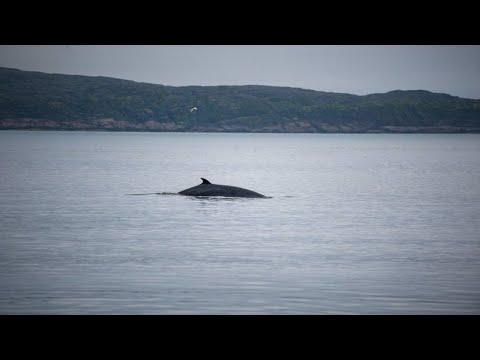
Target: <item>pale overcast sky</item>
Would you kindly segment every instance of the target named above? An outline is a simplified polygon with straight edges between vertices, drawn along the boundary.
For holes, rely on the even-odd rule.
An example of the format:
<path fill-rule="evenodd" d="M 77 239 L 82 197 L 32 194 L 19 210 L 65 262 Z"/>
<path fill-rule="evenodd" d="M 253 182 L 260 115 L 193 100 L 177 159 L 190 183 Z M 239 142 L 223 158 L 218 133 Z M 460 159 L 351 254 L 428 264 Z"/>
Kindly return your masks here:
<path fill-rule="evenodd" d="M 160 45 L 154 46 L 132 45 L 119 46 L 101 45 L 74 45 L 66 46 L 34 45 L 5 46 L 0 45 L 0 66 L 41 72 L 111 77 L 144 82 L 175 86 L 196 85 L 242 85 L 251 84 L 296 87 L 316 90 L 356 94 L 360 95 L 397 90 L 412 90 L 421 89 L 480 100 L 480 46 L 431 46 L 417 45 L 411 46 L 395 45 L 391 46 L 375 45 L 335 46 L 285 45 L 234 45 L 230 46 L 216 45 Z"/>

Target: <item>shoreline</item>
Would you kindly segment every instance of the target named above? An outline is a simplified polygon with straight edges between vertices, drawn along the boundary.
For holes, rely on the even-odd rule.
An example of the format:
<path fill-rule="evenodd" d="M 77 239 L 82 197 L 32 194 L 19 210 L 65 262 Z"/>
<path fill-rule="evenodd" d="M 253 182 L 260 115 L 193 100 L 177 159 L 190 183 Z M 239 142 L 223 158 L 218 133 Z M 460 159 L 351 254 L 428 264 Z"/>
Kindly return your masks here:
<path fill-rule="evenodd" d="M 202 130 L 196 131 L 167 131 L 145 130 L 106 129 L 52 129 L 30 128 L 13 128 L 9 129 L 0 129 L 0 131 L 5 132 L 11 131 L 34 132 L 92 132 L 115 133 L 171 133 L 180 134 L 184 133 L 187 134 L 196 133 L 200 134 L 204 133 L 213 134 L 309 134 L 313 135 L 320 134 L 324 135 L 333 134 L 353 134 L 364 135 L 387 134 L 480 134 L 480 130 L 435 131 L 379 131 L 375 130 L 371 131 L 354 131 L 308 132 L 268 131 L 206 131 Z"/>

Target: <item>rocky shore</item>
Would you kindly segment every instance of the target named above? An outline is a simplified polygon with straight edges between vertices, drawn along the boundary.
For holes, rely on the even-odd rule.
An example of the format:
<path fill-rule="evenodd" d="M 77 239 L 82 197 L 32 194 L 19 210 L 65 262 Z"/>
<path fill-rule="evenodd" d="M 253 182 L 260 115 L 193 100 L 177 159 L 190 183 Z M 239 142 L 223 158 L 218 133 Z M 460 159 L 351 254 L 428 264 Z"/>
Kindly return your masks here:
<path fill-rule="evenodd" d="M 207 125 L 188 126 L 183 123 L 162 123 L 150 120 L 143 123 L 107 118 L 84 121 L 78 120 L 68 120 L 62 121 L 46 119 L 22 118 L 18 119 L 6 119 L 0 120 L 0 130 L 41 130 L 118 131 L 189 132 L 241 132 L 264 133 L 467 133 L 480 133 L 480 127 L 459 127 L 447 125 L 439 126 L 382 126 L 377 128 L 356 123 L 337 125 L 321 122 L 295 121 L 288 121 L 281 124 L 255 127 L 246 125 L 220 123 Z"/>

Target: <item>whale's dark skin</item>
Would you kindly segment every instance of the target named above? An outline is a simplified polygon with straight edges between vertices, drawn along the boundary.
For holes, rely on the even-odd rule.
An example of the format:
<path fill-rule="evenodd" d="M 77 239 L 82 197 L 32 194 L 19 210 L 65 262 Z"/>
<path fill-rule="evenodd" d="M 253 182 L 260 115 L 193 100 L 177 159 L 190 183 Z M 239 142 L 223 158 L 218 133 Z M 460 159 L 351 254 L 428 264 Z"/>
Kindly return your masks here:
<path fill-rule="evenodd" d="M 178 194 L 189 196 L 213 196 L 234 197 L 257 198 L 266 198 L 266 196 L 250 190 L 238 187 L 225 185 L 213 184 L 207 180 L 203 178 L 201 178 L 203 182 L 199 185 L 184 190 L 179 192 Z"/>

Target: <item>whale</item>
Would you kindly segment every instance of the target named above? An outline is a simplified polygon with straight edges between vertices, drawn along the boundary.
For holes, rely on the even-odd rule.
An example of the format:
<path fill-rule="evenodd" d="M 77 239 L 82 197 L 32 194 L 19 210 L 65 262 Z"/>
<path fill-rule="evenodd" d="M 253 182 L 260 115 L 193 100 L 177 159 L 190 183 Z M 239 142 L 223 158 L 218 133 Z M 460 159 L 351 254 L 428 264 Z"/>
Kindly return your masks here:
<path fill-rule="evenodd" d="M 196 186 L 178 192 L 178 194 L 188 196 L 203 196 L 210 197 L 214 196 L 231 197 L 258 198 L 267 198 L 267 197 L 259 193 L 246 189 L 234 186 L 215 184 L 213 184 L 205 178 L 201 178 L 202 183 Z"/>

